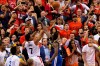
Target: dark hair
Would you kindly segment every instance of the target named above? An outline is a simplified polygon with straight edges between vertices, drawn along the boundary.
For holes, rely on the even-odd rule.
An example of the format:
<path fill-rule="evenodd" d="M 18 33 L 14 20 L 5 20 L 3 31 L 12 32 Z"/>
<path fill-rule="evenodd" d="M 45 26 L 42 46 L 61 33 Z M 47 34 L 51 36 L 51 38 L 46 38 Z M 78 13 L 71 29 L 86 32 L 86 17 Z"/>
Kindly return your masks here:
<path fill-rule="evenodd" d="M 15 38 L 14 42 L 18 42 L 20 40 L 16 39 Z"/>
<path fill-rule="evenodd" d="M 15 47 L 17 46 L 11 47 L 11 51 L 10 49 L 12 55 L 16 55 L 17 48 Z"/>
<path fill-rule="evenodd" d="M 94 39 L 93 35 L 89 35 L 88 39 L 89 38 Z"/>
<path fill-rule="evenodd" d="M 0 42 L 0 46 L 2 46 L 3 42 L 1 40 Z"/>
<path fill-rule="evenodd" d="M 73 47 L 72 46 L 72 42 L 74 41 L 75 44 L 75 41 L 73 40 L 72 40 L 70 41 L 68 46 L 71 52 L 72 52 Z"/>
<path fill-rule="evenodd" d="M 51 28 L 50 33 L 51 34 L 51 37 L 50 38 L 52 42 L 58 38 L 58 32 L 57 29 L 55 27 Z M 56 29 L 56 32 L 55 33 L 53 33 L 53 28 L 55 28 Z"/>
<path fill-rule="evenodd" d="M 30 33 L 29 33 L 25 35 L 25 37 L 26 41 L 30 41 Z"/>
<path fill-rule="evenodd" d="M 51 35 L 53 32 L 53 28 L 55 28 L 55 29 L 57 33 L 57 29 L 55 27 L 52 27 L 50 31 Z"/>

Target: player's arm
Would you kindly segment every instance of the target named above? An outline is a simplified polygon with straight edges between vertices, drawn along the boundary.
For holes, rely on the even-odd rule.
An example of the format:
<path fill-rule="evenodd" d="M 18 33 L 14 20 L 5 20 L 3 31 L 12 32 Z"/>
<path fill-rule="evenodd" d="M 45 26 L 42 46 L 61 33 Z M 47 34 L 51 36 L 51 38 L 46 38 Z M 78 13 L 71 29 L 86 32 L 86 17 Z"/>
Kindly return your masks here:
<path fill-rule="evenodd" d="M 20 59 L 18 59 L 20 58 L 16 59 L 15 64 L 15 66 L 20 66 Z"/>
<path fill-rule="evenodd" d="M 20 64 L 23 65 L 25 65 L 26 66 L 27 64 L 24 56 L 22 55 L 21 55 L 23 59 L 24 60 L 20 60 Z"/>
<path fill-rule="evenodd" d="M 54 53 L 52 57 L 50 58 L 49 62 L 53 62 L 52 61 L 58 54 L 58 44 L 54 43 Z"/>

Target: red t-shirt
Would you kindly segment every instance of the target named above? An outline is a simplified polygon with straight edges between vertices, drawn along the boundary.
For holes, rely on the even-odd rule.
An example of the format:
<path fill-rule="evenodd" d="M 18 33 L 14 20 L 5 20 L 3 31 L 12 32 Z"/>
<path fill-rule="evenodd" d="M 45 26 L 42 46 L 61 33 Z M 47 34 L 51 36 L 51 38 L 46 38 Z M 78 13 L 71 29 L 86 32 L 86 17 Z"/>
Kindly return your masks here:
<path fill-rule="evenodd" d="M 52 15 L 51 11 L 52 11 L 50 4 L 46 4 L 45 9 L 46 13 L 47 11 L 48 13 L 46 17 L 51 20 L 52 20 Z"/>
<path fill-rule="evenodd" d="M 62 30 L 60 31 L 59 32 L 61 37 L 65 37 L 65 38 L 69 39 L 71 32 L 71 30 L 66 30 L 68 31 Z"/>
<path fill-rule="evenodd" d="M 7 0 L 0 0 L 0 4 L 1 4 L 5 5 L 7 2 Z"/>
<path fill-rule="evenodd" d="M 19 38 L 21 45 L 25 40 L 25 35 L 24 35 L 20 37 L 20 40 Z"/>
<path fill-rule="evenodd" d="M 70 22 L 69 24 L 69 28 L 71 31 L 76 30 L 78 32 L 79 29 L 82 28 L 82 23 L 80 22 Z"/>

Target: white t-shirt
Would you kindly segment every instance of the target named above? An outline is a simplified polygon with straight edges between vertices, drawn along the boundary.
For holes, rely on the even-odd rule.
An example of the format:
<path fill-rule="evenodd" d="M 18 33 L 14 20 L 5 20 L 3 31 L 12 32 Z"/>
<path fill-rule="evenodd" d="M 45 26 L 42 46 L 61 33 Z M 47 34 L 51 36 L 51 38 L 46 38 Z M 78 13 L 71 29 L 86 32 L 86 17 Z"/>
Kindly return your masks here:
<path fill-rule="evenodd" d="M 30 41 L 25 43 L 25 47 L 27 50 L 29 58 L 32 57 L 36 56 L 40 56 L 40 50 L 39 46 L 35 45 L 34 41 Z"/>
<path fill-rule="evenodd" d="M 85 52 L 86 54 L 86 58 L 85 58 L 87 63 L 89 64 L 93 63 L 91 64 L 95 64 L 95 48 L 93 47 L 89 47 L 88 44 L 86 45 L 82 48 L 82 52 Z M 96 47 L 99 47 L 95 44 L 92 44 Z"/>
<path fill-rule="evenodd" d="M 100 37 L 99 33 L 98 35 L 97 33 L 95 36 L 94 34 L 94 40 L 98 41 L 98 40 Z"/>
<path fill-rule="evenodd" d="M 7 60 L 5 64 L 5 66 L 19 66 L 20 62 L 20 58 L 19 60 L 18 56 L 14 55 L 11 55 L 11 56 L 7 58 Z"/>
<path fill-rule="evenodd" d="M 0 50 L 0 63 L 3 63 L 4 62 L 4 58 L 6 54 L 6 51 L 2 52 Z"/>

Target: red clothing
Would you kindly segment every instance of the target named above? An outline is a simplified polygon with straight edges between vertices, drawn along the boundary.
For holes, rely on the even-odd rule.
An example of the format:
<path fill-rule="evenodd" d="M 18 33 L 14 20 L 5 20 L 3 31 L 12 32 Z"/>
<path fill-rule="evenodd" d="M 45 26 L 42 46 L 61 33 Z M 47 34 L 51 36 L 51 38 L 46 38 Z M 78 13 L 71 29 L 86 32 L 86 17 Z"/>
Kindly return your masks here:
<path fill-rule="evenodd" d="M 88 44 L 88 39 L 87 37 L 84 41 L 84 38 L 82 38 L 81 37 L 82 47 L 87 44 Z"/>
<path fill-rule="evenodd" d="M 45 7 L 46 3 L 46 0 L 41 0 L 43 6 Z"/>
<path fill-rule="evenodd" d="M 90 28 L 91 28 L 95 25 L 91 22 L 88 22 L 89 29 Z"/>
<path fill-rule="evenodd" d="M 46 4 L 45 9 L 46 12 L 48 12 L 48 15 L 46 17 L 51 20 L 52 20 L 52 12 L 51 14 L 52 9 L 50 5 L 51 4 Z"/>
<path fill-rule="evenodd" d="M 9 5 L 13 10 L 16 6 L 17 1 L 15 0 L 7 0 Z"/>
<path fill-rule="evenodd" d="M 25 35 L 24 35 L 19 38 L 21 39 L 19 39 L 21 44 L 23 44 L 23 43 L 25 40 Z"/>
<path fill-rule="evenodd" d="M 96 14 L 100 15 L 100 6 L 96 6 L 95 9 L 95 14 Z"/>
<path fill-rule="evenodd" d="M 26 15 L 26 13 L 24 12 L 17 11 L 18 18 L 19 20 L 19 24 L 23 23 L 24 22 L 22 18 L 22 17 Z"/>
<path fill-rule="evenodd" d="M 21 29 L 21 33 L 24 34 L 25 34 L 25 26 L 22 26 Z"/>
<path fill-rule="evenodd" d="M 7 2 L 7 0 L 0 0 L 0 4 L 1 4 L 5 5 Z"/>
<path fill-rule="evenodd" d="M 76 30 L 78 34 L 78 31 L 81 27 L 82 29 L 82 23 L 80 22 L 70 22 L 69 24 L 69 28 L 71 31 Z"/>
<path fill-rule="evenodd" d="M 59 32 L 61 37 L 65 37 L 65 38 L 69 39 L 71 32 L 71 30 L 66 30 L 68 31 L 62 30 L 60 31 Z"/>
<path fill-rule="evenodd" d="M 19 27 L 20 23 L 18 17 L 14 23 L 14 25 L 18 25 Z"/>
<path fill-rule="evenodd" d="M 77 15 L 77 10 L 80 9 L 82 10 L 80 11 L 84 11 L 84 9 L 82 5 L 80 4 L 78 7 L 76 4 L 75 12 Z"/>
<path fill-rule="evenodd" d="M 12 28 L 10 32 L 10 35 L 13 35 L 17 29 L 16 28 Z"/>

